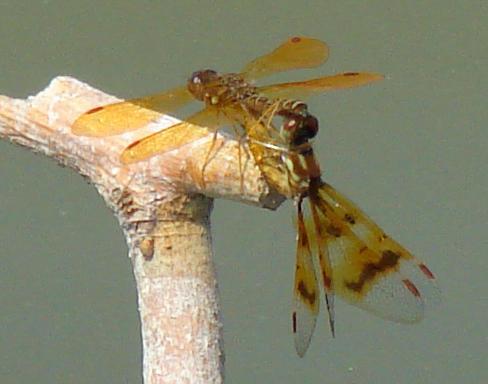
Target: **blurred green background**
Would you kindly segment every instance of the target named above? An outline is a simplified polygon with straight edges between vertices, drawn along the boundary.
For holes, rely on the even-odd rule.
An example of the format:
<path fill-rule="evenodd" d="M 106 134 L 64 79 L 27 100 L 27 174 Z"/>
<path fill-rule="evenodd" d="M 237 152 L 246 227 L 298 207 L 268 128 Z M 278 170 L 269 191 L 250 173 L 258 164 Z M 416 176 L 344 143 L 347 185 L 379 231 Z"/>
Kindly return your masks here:
<path fill-rule="evenodd" d="M 193 70 L 210 67 L 223 71 L 238 71 L 247 61 L 271 49 L 291 35 L 303 34 L 326 40 L 331 47 L 331 58 L 323 69 L 278 75 L 269 81 L 288 81 L 326 73 L 367 70 L 385 73 L 388 79 L 373 86 L 328 94 L 311 100 L 310 108 L 322 122 L 316 145 L 326 180 L 355 201 L 388 232 L 425 261 L 437 275 L 444 294 L 444 304 L 418 325 L 408 326 L 386 322 L 340 302 L 336 305 L 337 337 L 331 340 L 323 313 L 310 349 L 303 360 L 295 355 L 290 327 L 290 312 L 294 256 L 294 235 L 290 202 L 275 212 L 217 200 L 212 218 L 215 249 L 225 328 L 226 374 L 228 383 L 481 383 L 487 381 L 488 249 L 487 107 L 488 3 L 484 1 L 311 1 L 299 3 L 291 1 L 4 1 L 0 1 L 0 94 L 22 98 L 40 91 L 56 75 L 71 75 L 119 97 L 136 97 L 182 84 Z M 0 383 L 141 383 L 141 347 L 135 288 L 123 236 L 115 220 L 93 188 L 72 171 L 2 140 L 0 144 Z"/>

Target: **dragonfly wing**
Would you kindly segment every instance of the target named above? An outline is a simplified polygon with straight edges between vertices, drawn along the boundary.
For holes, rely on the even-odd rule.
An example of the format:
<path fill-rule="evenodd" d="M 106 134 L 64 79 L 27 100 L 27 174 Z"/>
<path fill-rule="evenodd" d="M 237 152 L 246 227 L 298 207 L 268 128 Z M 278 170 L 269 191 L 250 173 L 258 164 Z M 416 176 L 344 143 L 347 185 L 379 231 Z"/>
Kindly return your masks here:
<path fill-rule="evenodd" d="M 215 131 L 227 121 L 219 112 L 217 108 L 208 107 L 196 113 L 180 123 L 145 137 L 129 145 L 123 152 L 121 156 L 121 161 L 126 164 L 141 161 L 158 154 L 167 152 L 204 137 L 208 135 L 210 131 Z"/>
<path fill-rule="evenodd" d="M 259 87 L 257 91 L 271 98 L 292 99 L 305 99 L 318 93 L 322 93 L 335 90 L 355 87 L 365 85 L 375 81 L 382 80 L 384 76 L 376 73 L 360 72 L 349 72 L 303 81 L 283 83 Z"/>
<path fill-rule="evenodd" d="M 97 107 L 90 110 L 78 117 L 72 125 L 71 130 L 73 134 L 81 136 L 102 137 L 120 134 L 130 131 L 138 129 L 144 126 L 160 117 L 162 113 L 168 113 L 174 111 L 193 100 L 192 96 L 185 87 L 178 87 L 163 93 L 152 95 L 146 97 L 133 99 Z"/>
<path fill-rule="evenodd" d="M 245 66 L 242 72 L 243 77 L 248 80 L 258 79 L 275 73 L 295 69 L 317 67 L 326 61 L 328 56 L 328 48 L 326 44 L 320 40 L 307 37 L 292 37 L 283 43 L 270 53 L 257 58 Z"/>
<path fill-rule="evenodd" d="M 323 213 L 314 203 L 314 199 L 309 199 L 310 206 L 310 210 L 312 214 L 312 219 L 307 219 L 307 226 L 314 235 L 313 240 L 314 248 L 316 252 L 318 265 L 320 266 L 321 273 L 329 322 L 330 329 L 333 337 L 335 334 L 335 322 L 334 299 L 333 274 L 332 266 L 329 258 L 327 245 L 328 235 L 323 225 L 324 220 Z M 311 195 L 315 194 L 312 187 L 310 190 Z"/>
<path fill-rule="evenodd" d="M 317 194 L 310 197 L 321 212 L 322 227 L 327 234 L 326 241 L 332 268 L 333 288 L 338 295 L 353 304 L 386 319 L 404 323 L 415 323 L 423 318 L 426 307 L 439 302 L 440 294 L 434 276 L 426 266 L 408 251 L 387 235 L 353 203 L 340 194 L 327 183 L 318 188 Z"/>
<path fill-rule="evenodd" d="M 144 108 L 153 110 L 162 113 L 167 113 L 179 109 L 194 99 L 193 95 L 188 90 L 186 86 L 182 86 L 171 89 L 165 92 L 129 100 L 132 103 Z"/>
<path fill-rule="evenodd" d="M 303 357 L 310 343 L 311 338 L 315 328 L 316 320 L 319 310 L 319 293 L 313 261 L 310 241 L 305 224 L 302 211 L 301 200 L 297 204 L 297 239 L 296 264 L 294 290 L 293 317 L 292 316 L 295 346 L 298 356 Z"/>

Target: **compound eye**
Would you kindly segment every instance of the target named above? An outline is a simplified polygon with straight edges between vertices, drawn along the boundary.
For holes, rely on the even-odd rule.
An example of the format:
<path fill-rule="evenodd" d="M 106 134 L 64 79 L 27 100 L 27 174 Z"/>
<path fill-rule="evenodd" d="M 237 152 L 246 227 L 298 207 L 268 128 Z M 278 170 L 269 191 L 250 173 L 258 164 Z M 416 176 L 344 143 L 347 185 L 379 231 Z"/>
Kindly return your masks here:
<path fill-rule="evenodd" d="M 207 69 L 208 70 L 202 70 L 194 72 L 191 76 L 189 82 L 193 84 L 198 85 L 204 83 L 206 83 L 216 78 L 218 75 L 216 71 Z"/>
<path fill-rule="evenodd" d="M 319 124 L 317 119 L 313 116 L 312 115 L 308 115 L 304 120 L 303 125 L 303 129 L 305 132 L 305 136 L 310 139 L 316 136 L 317 133 L 319 128 Z"/>

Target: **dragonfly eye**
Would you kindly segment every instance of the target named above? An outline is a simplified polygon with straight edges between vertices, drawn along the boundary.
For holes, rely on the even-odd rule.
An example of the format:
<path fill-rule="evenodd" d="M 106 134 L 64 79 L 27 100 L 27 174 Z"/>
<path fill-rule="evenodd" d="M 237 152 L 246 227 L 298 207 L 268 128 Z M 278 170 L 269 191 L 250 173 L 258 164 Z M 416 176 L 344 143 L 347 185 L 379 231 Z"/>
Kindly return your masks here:
<path fill-rule="evenodd" d="M 315 117 L 311 115 L 303 116 L 296 114 L 290 114 L 285 117 L 282 126 L 282 131 L 290 142 L 295 146 L 301 145 L 311 139 L 317 134 L 318 128 L 318 121 Z"/>
<path fill-rule="evenodd" d="M 208 70 L 202 70 L 194 72 L 192 74 L 188 82 L 196 85 L 201 84 L 205 84 L 215 80 L 218 76 L 217 72 L 216 71 L 207 69 Z"/>
<path fill-rule="evenodd" d="M 194 72 L 188 80 L 187 87 L 191 94 L 198 100 L 203 101 L 205 97 L 209 97 L 205 93 L 209 83 L 215 80 L 218 76 L 217 72 L 210 70 L 203 70 Z"/>
<path fill-rule="evenodd" d="M 317 119 L 313 116 L 309 115 L 305 117 L 303 121 L 301 130 L 303 130 L 303 135 L 309 139 L 311 139 L 316 136 L 317 133 L 319 128 L 319 124 Z"/>

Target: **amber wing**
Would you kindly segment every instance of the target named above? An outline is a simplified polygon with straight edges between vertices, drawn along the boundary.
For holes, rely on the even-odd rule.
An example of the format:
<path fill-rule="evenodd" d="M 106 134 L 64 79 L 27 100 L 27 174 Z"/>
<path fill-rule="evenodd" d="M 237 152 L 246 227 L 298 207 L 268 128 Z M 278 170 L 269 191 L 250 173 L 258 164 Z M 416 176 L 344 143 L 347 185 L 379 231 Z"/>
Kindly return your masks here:
<path fill-rule="evenodd" d="M 350 72 L 321 77 L 303 81 L 283 83 L 259 87 L 257 91 L 271 98 L 294 99 L 305 99 L 320 93 L 366 85 L 376 81 L 382 80 L 384 76 L 380 74 L 367 72 Z"/>
<path fill-rule="evenodd" d="M 92 109 L 79 116 L 72 125 L 72 133 L 76 135 L 98 137 L 102 137 L 120 134 L 138 129 L 157 119 L 161 114 L 175 111 L 193 100 L 192 96 L 185 87 L 178 87 L 163 93 L 100 106 Z"/>
<path fill-rule="evenodd" d="M 274 50 L 267 54 L 257 58 L 246 65 L 241 73 L 243 77 L 249 80 L 261 78 L 279 72 L 291 70 L 295 69 L 312 68 L 316 67 L 324 63 L 328 57 L 328 46 L 322 41 L 313 38 L 302 36 L 296 36 L 288 39 Z"/>
<path fill-rule="evenodd" d="M 314 331 L 317 317 L 319 311 L 320 295 L 314 265 L 310 240 L 305 223 L 302 208 L 302 201 L 297 202 L 297 238 L 296 261 L 292 323 L 296 350 L 299 356 L 303 357 L 310 343 L 311 338 Z"/>
<path fill-rule="evenodd" d="M 320 187 L 316 196 L 311 196 L 311 202 L 320 212 L 320 219 L 325 232 L 322 240 L 325 241 L 332 270 L 333 289 L 336 294 L 350 303 L 386 319 L 406 323 L 412 323 L 421 320 L 427 307 L 437 304 L 440 300 L 440 293 L 433 274 L 424 263 L 417 259 L 407 250 L 388 236 L 354 204 L 336 191 L 332 186 L 325 184 Z"/>

